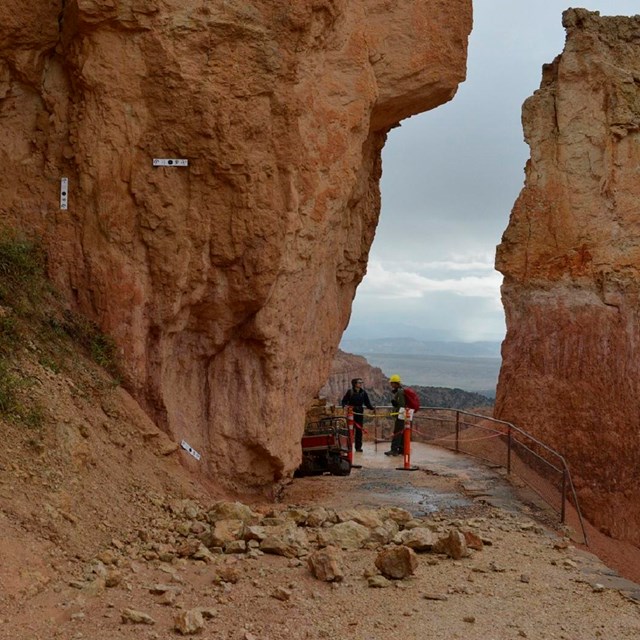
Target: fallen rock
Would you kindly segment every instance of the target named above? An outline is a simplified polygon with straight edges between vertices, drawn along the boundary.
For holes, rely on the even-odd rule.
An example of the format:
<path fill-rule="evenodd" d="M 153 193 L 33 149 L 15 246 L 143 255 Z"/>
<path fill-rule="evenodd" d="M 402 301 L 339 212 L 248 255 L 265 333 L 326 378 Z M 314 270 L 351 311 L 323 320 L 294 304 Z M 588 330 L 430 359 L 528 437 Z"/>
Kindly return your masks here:
<path fill-rule="evenodd" d="M 262 540 L 259 547 L 262 552 L 271 554 L 280 555 L 287 557 L 298 557 L 307 553 L 309 543 L 305 531 L 295 526 L 278 527 L 277 529 Z"/>
<path fill-rule="evenodd" d="M 323 507 L 318 507 L 311 510 L 308 514 L 305 522 L 306 526 L 311 527 L 320 527 L 329 520 L 329 512 Z"/>
<path fill-rule="evenodd" d="M 405 546 L 399 546 L 381 550 L 375 561 L 375 565 L 385 577 L 396 580 L 403 579 L 414 573 L 418 563 L 417 556 L 413 550 Z"/>
<path fill-rule="evenodd" d="M 369 540 L 371 533 L 368 528 L 352 520 L 344 522 L 322 530 L 318 534 L 318 543 L 322 546 L 333 546 L 345 549 L 360 549 Z"/>
<path fill-rule="evenodd" d="M 260 516 L 251 510 L 250 507 L 239 502 L 233 502 L 221 501 L 214 504 L 209 510 L 207 514 L 207 520 L 211 525 L 221 520 L 239 520 L 247 524 L 255 524 L 260 521 Z"/>
<path fill-rule="evenodd" d="M 432 549 L 437 553 L 443 553 L 456 560 L 469 555 L 465 537 L 461 532 L 455 529 L 450 529 L 447 536 L 439 539 Z"/>
<path fill-rule="evenodd" d="M 174 629 L 183 635 L 193 635 L 200 632 L 204 627 L 204 621 L 202 613 L 200 609 L 193 609 L 186 611 L 181 611 L 174 616 Z"/>
<path fill-rule="evenodd" d="M 424 552 L 431 551 L 438 541 L 437 535 L 429 529 L 422 527 L 415 527 L 417 528 L 407 529 L 399 533 L 394 539 L 399 544 L 405 545 L 417 552 Z"/>
<path fill-rule="evenodd" d="M 383 576 L 378 574 L 379 575 L 370 576 L 368 579 L 368 586 L 371 588 L 385 588 L 391 586 L 392 582 Z"/>
<path fill-rule="evenodd" d="M 236 540 L 244 539 L 244 533 L 245 525 L 243 521 L 239 519 L 225 519 L 216 521 L 210 531 L 201 535 L 200 539 L 204 545 L 210 549 L 214 547 L 220 547 L 224 548 L 225 545 Z"/>
<path fill-rule="evenodd" d="M 292 595 L 292 591 L 282 586 L 278 586 L 272 594 L 273 598 L 283 601 L 289 601 Z"/>
<path fill-rule="evenodd" d="M 320 580 L 330 582 L 337 582 L 342 581 L 344 577 L 344 573 L 342 565 L 342 557 L 339 550 L 335 547 L 329 546 L 312 553 L 307 560 L 310 571 L 314 577 Z"/>
<path fill-rule="evenodd" d="M 476 550 L 482 550 L 484 545 L 481 537 L 470 531 L 464 531 L 463 533 L 467 547 Z"/>
<path fill-rule="evenodd" d="M 141 611 L 135 610 L 130 608 L 126 608 L 121 611 L 121 619 L 124 624 L 141 624 L 154 625 L 156 621 L 152 617 L 145 613 Z"/>

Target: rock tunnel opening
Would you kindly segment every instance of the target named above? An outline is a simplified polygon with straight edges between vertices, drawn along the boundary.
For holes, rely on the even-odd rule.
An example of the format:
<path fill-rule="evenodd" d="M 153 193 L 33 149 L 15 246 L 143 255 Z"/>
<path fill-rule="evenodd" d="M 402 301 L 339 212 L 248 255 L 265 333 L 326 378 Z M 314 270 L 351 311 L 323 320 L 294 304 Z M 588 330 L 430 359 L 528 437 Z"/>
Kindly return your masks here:
<path fill-rule="evenodd" d="M 580 502 L 593 523 L 615 536 L 638 544 L 637 525 L 640 509 L 631 489 L 638 482 L 637 467 L 630 458 L 638 443 L 636 420 L 624 407 L 637 405 L 637 261 L 635 257 L 634 186 L 637 179 L 638 50 L 633 34 L 638 28 L 637 6 L 623 1 L 612 3 L 590 2 L 589 10 L 567 10 L 561 18 L 562 7 L 549 2 L 523 17 L 514 3 L 492 2 L 476 6 L 469 50 L 467 79 L 452 102 L 406 122 L 391 132 L 383 155 L 382 212 L 366 275 L 355 299 L 351 322 L 343 337 L 343 348 L 366 356 L 388 374 L 401 372 L 402 361 L 383 360 L 366 345 L 367 338 L 418 337 L 414 317 L 427 321 L 442 313 L 442 340 L 465 327 L 479 332 L 482 317 L 471 304 L 462 309 L 447 308 L 442 291 L 453 292 L 459 278 L 453 277 L 439 290 L 432 272 L 419 271 L 428 265 L 461 270 L 472 263 L 468 250 L 483 236 L 498 244 L 497 264 L 505 279 L 502 291 L 508 325 L 496 407 L 499 416 L 522 426 L 562 452 L 573 466 Z M 433 300 L 427 309 L 416 312 L 427 293 Z M 484 48 L 498 45 L 495 58 L 485 57 Z M 412 187 L 404 189 L 397 175 L 411 178 Z M 421 122 L 434 124 L 428 132 L 418 129 Z M 494 264 L 490 249 L 483 266 Z M 404 137 L 394 152 L 394 139 Z M 522 125 L 529 148 L 522 143 Z"/>

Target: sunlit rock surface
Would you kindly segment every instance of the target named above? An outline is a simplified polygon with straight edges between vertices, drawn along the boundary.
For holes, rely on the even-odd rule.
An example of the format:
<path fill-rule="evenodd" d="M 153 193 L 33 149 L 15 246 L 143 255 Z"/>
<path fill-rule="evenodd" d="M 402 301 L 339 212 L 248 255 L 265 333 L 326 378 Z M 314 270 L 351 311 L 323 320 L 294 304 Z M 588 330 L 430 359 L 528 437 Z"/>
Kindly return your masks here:
<path fill-rule="evenodd" d="M 322 386 L 349 315 L 355 288 L 363 276 L 379 212 L 380 153 L 387 131 L 401 119 L 449 101 L 465 75 L 467 37 L 471 27 L 471 0 L 315 0 L 242 2 L 179 0 L 19 0 L 0 6 L 0 154 L 4 175 L 0 185 L 0 220 L 44 238 L 51 276 L 72 304 L 96 320 L 116 340 L 124 355 L 127 384 L 148 413 L 177 441 L 184 439 L 203 456 L 190 464 L 232 487 L 265 486 L 290 473 L 297 465 L 306 403 Z M 153 158 L 187 158 L 189 167 L 153 168 Z M 59 210 L 60 178 L 69 178 L 69 210 Z"/>
<path fill-rule="evenodd" d="M 640 544 L 639 448 L 640 336 L 640 18 L 604 17 L 582 10 L 568 10 L 563 17 L 568 36 L 563 54 L 544 69 L 541 87 L 524 105 L 523 124 L 532 155 L 526 169 L 526 184 L 512 212 L 511 219 L 498 250 L 497 266 L 505 276 L 502 294 L 507 316 L 507 338 L 503 347 L 503 366 L 498 387 L 497 413 L 541 438 L 567 456 L 583 509 L 594 523 L 616 536 Z"/>

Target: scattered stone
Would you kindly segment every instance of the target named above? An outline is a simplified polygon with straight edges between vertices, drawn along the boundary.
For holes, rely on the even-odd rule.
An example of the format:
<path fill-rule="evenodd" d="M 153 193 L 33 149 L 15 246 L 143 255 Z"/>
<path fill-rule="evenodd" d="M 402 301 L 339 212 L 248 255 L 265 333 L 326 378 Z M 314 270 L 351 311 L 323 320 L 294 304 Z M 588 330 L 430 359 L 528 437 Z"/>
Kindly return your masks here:
<path fill-rule="evenodd" d="M 215 609 L 211 607 L 200 607 L 199 610 L 203 618 L 203 619 L 207 620 L 212 619 L 218 616 L 218 611 Z"/>
<path fill-rule="evenodd" d="M 436 553 L 443 553 L 456 560 L 469 555 L 466 542 L 465 537 L 461 532 L 455 529 L 450 529 L 447 536 L 442 538 L 438 539 L 433 549 Z"/>
<path fill-rule="evenodd" d="M 177 598 L 177 591 L 168 591 L 163 594 L 158 601 L 159 604 L 165 606 L 171 606 L 175 605 Z"/>
<path fill-rule="evenodd" d="M 189 557 L 193 556 L 197 552 L 198 552 L 202 544 L 199 540 L 194 539 L 190 539 L 185 541 L 178 546 L 176 550 L 178 556 L 183 557 Z"/>
<path fill-rule="evenodd" d="M 155 621 L 152 617 L 147 614 L 143 612 L 128 608 L 126 608 L 121 611 L 121 619 L 124 624 L 139 624 L 154 625 Z"/>
<path fill-rule="evenodd" d="M 386 512 L 386 517 L 387 517 L 395 521 L 398 525 L 403 526 L 407 523 L 414 519 L 411 513 L 403 509 L 395 507 L 391 507 L 382 511 Z"/>
<path fill-rule="evenodd" d="M 437 535 L 429 529 L 422 527 L 417 527 L 409 530 L 405 529 L 394 538 L 394 542 L 405 545 L 417 552 L 424 552 L 431 551 L 438 541 Z"/>
<path fill-rule="evenodd" d="M 309 556 L 307 560 L 309 568 L 314 577 L 320 580 L 330 582 L 338 582 L 343 580 L 344 574 L 341 555 L 338 549 L 332 546 L 328 546 L 313 553 Z"/>
<path fill-rule="evenodd" d="M 368 577 L 368 586 L 371 588 L 385 588 L 391 586 L 392 582 L 382 575 L 378 574 Z"/>
<path fill-rule="evenodd" d="M 272 594 L 273 598 L 283 601 L 289 601 L 292 595 L 292 591 L 284 587 L 280 586 L 275 589 L 275 590 Z"/>
<path fill-rule="evenodd" d="M 483 548 L 483 541 L 481 537 L 470 531 L 464 531 L 463 533 L 467 547 L 476 550 L 481 551 Z"/>
<path fill-rule="evenodd" d="M 577 568 L 577 566 L 578 566 L 576 562 L 568 558 L 565 558 L 562 563 L 565 568 Z"/>
<path fill-rule="evenodd" d="M 476 573 L 488 573 L 489 571 L 489 569 L 485 567 L 481 566 L 473 566 L 471 570 Z"/>
<path fill-rule="evenodd" d="M 332 526 L 327 529 L 323 529 L 318 535 L 318 543 L 322 546 L 333 546 L 345 549 L 360 549 L 370 538 L 370 530 L 366 527 L 352 520 Z"/>
<path fill-rule="evenodd" d="M 500 565 L 499 565 L 494 561 L 490 561 L 489 566 L 490 570 L 494 572 L 502 573 L 506 571 L 506 569 Z"/>
<path fill-rule="evenodd" d="M 475 616 L 467 616 L 463 617 L 463 619 L 464 622 L 472 624 L 476 622 L 476 620 Z"/>
<path fill-rule="evenodd" d="M 160 595 L 166 592 L 175 590 L 175 587 L 170 585 L 160 584 L 155 584 L 149 587 L 149 592 L 154 595 Z"/>
<path fill-rule="evenodd" d="M 174 617 L 174 629 L 183 635 L 193 635 L 200 632 L 204 627 L 204 620 L 201 610 L 197 609 L 193 609 L 191 610 L 178 612 Z"/>
<path fill-rule="evenodd" d="M 239 519 L 226 519 L 216 521 L 211 530 L 202 534 L 200 538 L 203 544 L 208 548 L 219 547 L 223 548 L 228 543 L 244 538 L 244 533 L 245 525 L 243 521 Z"/>
<path fill-rule="evenodd" d="M 377 527 L 370 532 L 370 542 L 376 545 L 385 545 L 392 541 L 398 533 L 400 529 L 399 525 L 394 520 L 387 518 L 382 525 Z"/>
<path fill-rule="evenodd" d="M 117 570 L 112 570 L 107 573 L 105 580 L 105 586 L 108 588 L 112 588 L 117 586 L 121 584 L 123 579 L 123 575 L 121 571 Z"/>
<path fill-rule="evenodd" d="M 308 514 L 305 522 L 306 526 L 311 527 L 321 527 L 329 518 L 329 514 L 324 507 L 319 507 L 311 510 Z"/>
<path fill-rule="evenodd" d="M 237 540 L 226 544 L 224 548 L 224 554 L 242 554 L 246 553 L 247 549 L 247 543 L 243 540 Z"/>
<path fill-rule="evenodd" d="M 115 551 L 108 549 L 101 552 L 98 557 L 101 562 L 105 565 L 109 565 L 116 564 L 117 558 L 118 557 Z"/>
<path fill-rule="evenodd" d="M 443 594 L 429 593 L 425 593 L 421 595 L 424 599 L 436 601 L 446 601 L 448 600 L 448 596 Z"/>
<path fill-rule="evenodd" d="M 287 557 L 299 557 L 306 554 L 308 549 L 308 540 L 303 529 L 289 525 L 278 529 L 264 539 L 260 544 L 260 550 L 265 553 L 280 555 Z"/>
<path fill-rule="evenodd" d="M 207 514 L 207 519 L 211 525 L 221 520 L 238 520 L 248 524 L 256 524 L 260 519 L 259 515 L 255 513 L 247 506 L 238 502 L 233 502 L 220 501 L 213 505 Z"/>
<path fill-rule="evenodd" d="M 240 572 L 236 566 L 230 565 L 223 565 L 217 569 L 217 573 L 213 576 L 213 581 L 215 584 L 219 584 L 222 582 L 228 583 L 235 584 L 240 580 Z"/>
<path fill-rule="evenodd" d="M 375 565 L 385 577 L 392 579 L 403 579 L 414 573 L 418 563 L 416 553 L 412 550 L 405 546 L 397 546 L 399 547 L 383 549 L 376 558 Z"/>
<path fill-rule="evenodd" d="M 522 574 L 520 577 L 520 581 L 527 584 L 530 583 L 530 576 L 527 574 Z"/>
<path fill-rule="evenodd" d="M 596 583 L 592 585 L 592 591 L 596 593 L 600 593 L 604 591 L 605 591 L 605 586 L 599 583 Z"/>
<path fill-rule="evenodd" d="M 214 561 L 214 556 L 212 552 L 202 544 L 200 544 L 197 550 L 192 557 L 193 560 L 200 560 L 208 563 Z"/>
<path fill-rule="evenodd" d="M 308 516 L 308 511 L 300 508 L 293 507 L 286 510 L 282 515 L 287 518 L 294 521 L 297 525 L 301 526 L 305 524 Z"/>

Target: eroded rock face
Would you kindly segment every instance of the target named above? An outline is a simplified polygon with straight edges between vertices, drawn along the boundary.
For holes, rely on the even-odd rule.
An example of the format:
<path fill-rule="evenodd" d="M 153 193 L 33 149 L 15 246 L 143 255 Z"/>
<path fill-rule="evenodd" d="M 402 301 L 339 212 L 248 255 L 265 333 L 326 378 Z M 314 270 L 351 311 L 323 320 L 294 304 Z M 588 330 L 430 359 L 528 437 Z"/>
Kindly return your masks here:
<path fill-rule="evenodd" d="M 0 221 L 19 226 L 45 239 L 52 277 L 72 303 L 97 321 L 123 347 L 128 385 L 151 416 L 176 440 L 185 439 L 203 458 L 189 463 L 233 486 L 264 485 L 277 480 L 297 466 L 305 406 L 325 381 L 357 287 L 363 275 L 379 212 L 380 153 L 387 131 L 401 119 L 451 100 L 465 73 L 466 44 L 471 25 L 471 1 L 301 0 L 292 3 L 177 0 L 20 0 L 0 7 L 0 120 L 4 134 L 0 157 L 6 175 L 0 186 Z M 153 168 L 152 158 L 187 158 L 189 167 Z M 60 178 L 69 178 L 69 210 L 59 210 Z"/>
<path fill-rule="evenodd" d="M 371 366 L 364 357 L 348 353 L 338 350 L 333 360 L 327 381 L 318 394 L 331 403 L 340 404 L 342 398 L 351 385 L 351 379 L 358 377 L 363 378 L 364 386 L 370 397 L 382 396 L 389 389 L 388 378 L 380 368 Z"/>
<path fill-rule="evenodd" d="M 640 205 L 640 18 L 605 17 L 583 10 L 569 10 L 563 15 L 568 37 L 563 54 L 544 69 L 541 87 L 523 106 L 523 124 L 532 155 L 526 169 L 526 184 L 514 208 L 497 255 L 497 267 L 505 276 L 502 292 L 508 327 L 496 404 L 498 417 L 510 420 L 542 438 L 565 455 L 574 476 L 583 510 L 599 527 L 636 544 L 640 543 L 640 499 L 636 491 L 640 480 L 638 414 L 640 391 Z"/>

